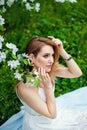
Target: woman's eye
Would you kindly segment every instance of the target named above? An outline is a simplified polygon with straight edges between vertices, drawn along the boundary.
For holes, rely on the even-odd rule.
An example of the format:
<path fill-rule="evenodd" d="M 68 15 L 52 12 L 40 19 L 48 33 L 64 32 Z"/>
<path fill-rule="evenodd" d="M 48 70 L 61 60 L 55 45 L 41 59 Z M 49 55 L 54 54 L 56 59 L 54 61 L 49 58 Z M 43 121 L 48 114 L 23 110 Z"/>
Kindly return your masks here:
<path fill-rule="evenodd" d="M 42 57 L 48 57 L 50 55 L 47 54 Z"/>

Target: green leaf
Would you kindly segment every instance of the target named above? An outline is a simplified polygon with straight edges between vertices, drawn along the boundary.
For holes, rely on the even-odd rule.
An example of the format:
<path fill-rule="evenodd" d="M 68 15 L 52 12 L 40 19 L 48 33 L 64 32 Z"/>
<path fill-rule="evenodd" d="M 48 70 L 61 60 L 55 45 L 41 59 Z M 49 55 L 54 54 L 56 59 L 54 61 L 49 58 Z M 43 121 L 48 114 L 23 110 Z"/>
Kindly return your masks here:
<path fill-rule="evenodd" d="M 28 63 L 29 62 L 25 59 L 23 59 L 24 64 L 27 65 Z"/>
<path fill-rule="evenodd" d="M 27 77 L 27 81 L 30 82 L 31 81 L 31 77 Z"/>
<path fill-rule="evenodd" d="M 4 27 L 1 25 L 0 24 L 0 29 L 1 31 L 5 31 Z"/>
<path fill-rule="evenodd" d="M 39 80 L 37 79 L 35 79 L 34 82 L 34 86 L 38 87 Z"/>
<path fill-rule="evenodd" d="M 39 82 L 41 79 L 42 78 L 38 78 L 34 80 L 34 84 L 37 88 L 39 83 Z"/>
<path fill-rule="evenodd" d="M 9 52 L 9 50 L 5 50 L 5 51 L 6 56 Z"/>
<path fill-rule="evenodd" d="M 70 79 L 71 83 L 73 83 L 77 82 L 78 79 L 76 78 L 72 79 Z"/>
<path fill-rule="evenodd" d="M 12 58 L 16 60 L 17 59 L 16 55 L 12 54 Z"/>

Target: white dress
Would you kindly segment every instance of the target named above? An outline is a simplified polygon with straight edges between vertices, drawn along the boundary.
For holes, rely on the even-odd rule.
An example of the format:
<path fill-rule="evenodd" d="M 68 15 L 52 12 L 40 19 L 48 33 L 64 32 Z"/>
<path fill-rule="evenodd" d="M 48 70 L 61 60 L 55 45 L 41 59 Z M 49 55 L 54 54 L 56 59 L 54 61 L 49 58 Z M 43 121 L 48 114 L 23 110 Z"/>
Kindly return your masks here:
<path fill-rule="evenodd" d="M 24 112 L 23 123 L 22 130 L 87 130 L 87 87 L 83 87 L 83 88 L 78 89 L 69 93 L 62 95 L 56 98 L 57 112 L 57 118 L 55 119 L 51 119 L 46 117 L 42 115 L 41 115 L 28 106 L 25 102 L 20 99 L 20 100 L 24 106 Z M 38 87 L 40 88 L 39 89 L 38 93 L 44 102 L 46 101 L 46 97 L 43 88 Z"/>

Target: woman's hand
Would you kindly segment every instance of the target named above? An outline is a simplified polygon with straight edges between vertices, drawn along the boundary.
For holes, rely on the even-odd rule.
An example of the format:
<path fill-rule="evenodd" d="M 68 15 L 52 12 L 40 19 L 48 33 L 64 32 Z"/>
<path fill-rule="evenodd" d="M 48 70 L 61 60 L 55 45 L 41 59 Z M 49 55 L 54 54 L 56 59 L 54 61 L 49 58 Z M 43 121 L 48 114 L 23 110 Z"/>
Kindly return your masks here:
<path fill-rule="evenodd" d="M 18 82 L 16 86 L 18 87 L 21 86 L 25 86 L 25 84 L 21 81 L 19 82 Z"/>
<path fill-rule="evenodd" d="M 57 38 L 55 38 L 52 36 L 48 36 L 48 38 L 50 38 L 58 47 L 59 52 L 60 54 L 63 49 L 63 45 L 61 40 Z"/>
<path fill-rule="evenodd" d="M 40 77 L 43 84 L 44 84 L 44 88 L 52 88 L 52 84 L 51 79 L 48 73 L 47 74 L 44 68 L 39 68 L 38 71 Z"/>

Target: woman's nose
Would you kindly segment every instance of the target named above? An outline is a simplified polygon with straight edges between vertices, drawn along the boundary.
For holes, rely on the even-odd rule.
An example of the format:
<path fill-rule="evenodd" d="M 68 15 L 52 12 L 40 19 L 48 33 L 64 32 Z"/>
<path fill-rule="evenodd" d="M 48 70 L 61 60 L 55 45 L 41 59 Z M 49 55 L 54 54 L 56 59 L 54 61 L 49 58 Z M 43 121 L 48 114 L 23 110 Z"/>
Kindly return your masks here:
<path fill-rule="evenodd" d="M 49 60 L 50 63 L 53 63 L 54 62 L 54 58 L 52 57 L 50 57 Z"/>

